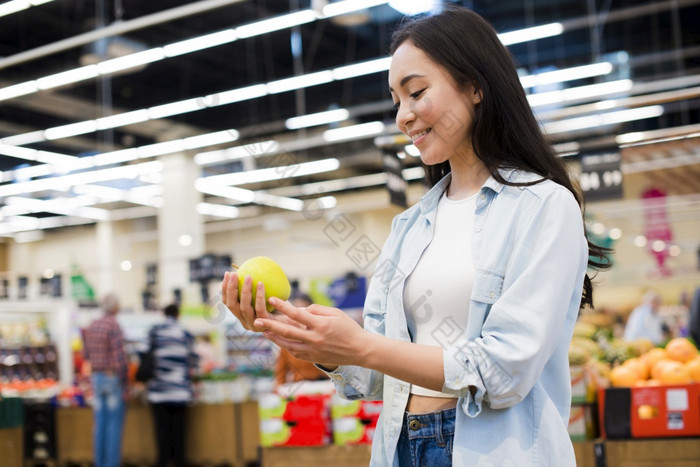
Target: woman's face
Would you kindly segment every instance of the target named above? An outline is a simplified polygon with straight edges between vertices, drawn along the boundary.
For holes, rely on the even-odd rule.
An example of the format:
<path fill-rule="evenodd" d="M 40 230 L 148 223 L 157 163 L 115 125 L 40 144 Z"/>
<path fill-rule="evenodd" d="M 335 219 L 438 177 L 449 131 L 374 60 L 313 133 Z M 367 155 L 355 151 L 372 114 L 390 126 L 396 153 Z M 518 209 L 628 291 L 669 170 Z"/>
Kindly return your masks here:
<path fill-rule="evenodd" d="M 399 130 L 411 138 L 415 146 L 419 149 L 422 161 L 429 166 L 450 160 L 453 165 L 457 157 L 468 157 L 472 152 L 469 131 L 473 121 L 474 105 L 479 102 L 480 97 L 473 86 L 459 87 L 446 69 L 436 63 L 410 41 L 405 41 L 398 48 L 393 55 L 389 72 L 389 81 L 390 91 L 397 110 L 396 121 Z"/>

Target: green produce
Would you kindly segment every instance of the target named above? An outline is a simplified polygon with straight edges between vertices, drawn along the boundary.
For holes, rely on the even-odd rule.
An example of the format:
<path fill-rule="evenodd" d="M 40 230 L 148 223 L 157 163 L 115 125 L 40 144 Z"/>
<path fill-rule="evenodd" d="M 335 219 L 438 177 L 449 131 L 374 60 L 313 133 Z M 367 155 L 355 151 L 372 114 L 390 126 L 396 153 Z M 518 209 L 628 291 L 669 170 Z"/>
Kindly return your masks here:
<path fill-rule="evenodd" d="M 268 312 L 274 311 L 274 307 L 267 302 L 270 297 L 276 297 L 282 300 L 287 300 L 291 292 L 291 287 L 288 279 L 283 269 L 273 260 L 267 257 L 262 256 L 258 256 L 245 261 L 240 267 L 233 265 L 237 270 L 239 280 L 238 289 L 238 299 L 241 300 L 241 293 L 245 278 L 249 275 L 252 279 L 252 304 L 255 305 L 258 282 L 264 283 L 266 308 Z"/>

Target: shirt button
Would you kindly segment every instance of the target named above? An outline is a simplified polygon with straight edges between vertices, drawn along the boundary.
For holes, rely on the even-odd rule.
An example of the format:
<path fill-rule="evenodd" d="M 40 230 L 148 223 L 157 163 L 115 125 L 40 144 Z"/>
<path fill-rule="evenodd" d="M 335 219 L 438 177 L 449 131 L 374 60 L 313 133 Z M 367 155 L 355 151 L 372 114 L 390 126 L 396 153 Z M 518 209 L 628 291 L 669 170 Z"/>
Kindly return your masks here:
<path fill-rule="evenodd" d="M 496 293 L 492 291 L 492 292 L 489 293 L 489 296 L 490 298 L 494 298 L 496 295 Z"/>
<path fill-rule="evenodd" d="M 480 199 L 483 200 L 486 198 L 486 195 L 483 193 L 480 194 Z"/>
<path fill-rule="evenodd" d="M 481 226 L 477 226 L 475 229 L 475 231 L 478 232 L 476 233 L 481 232 L 482 228 Z"/>
<path fill-rule="evenodd" d="M 460 382 L 460 381 L 459 377 L 455 377 L 455 381 L 454 379 L 455 384 L 459 384 Z"/>

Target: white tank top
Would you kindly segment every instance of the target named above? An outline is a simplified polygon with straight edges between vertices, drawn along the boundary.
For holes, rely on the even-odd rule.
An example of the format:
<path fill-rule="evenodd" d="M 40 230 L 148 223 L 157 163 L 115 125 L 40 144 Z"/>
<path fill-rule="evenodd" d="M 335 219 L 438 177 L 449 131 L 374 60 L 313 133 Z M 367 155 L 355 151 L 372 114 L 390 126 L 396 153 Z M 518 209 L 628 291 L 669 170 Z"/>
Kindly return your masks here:
<path fill-rule="evenodd" d="M 414 270 L 406 280 L 403 297 L 409 332 L 414 343 L 447 347 L 463 335 L 468 320 L 470 296 L 475 275 L 475 271 L 472 259 L 471 241 L 474 219 L 476 194 L 466 199 L 450 200 L 445 192 L 439 201 L 432 240 L 423 253 Z M 411 393 L 436 397 L 454 397 L 454 395 L 439 392 L 412 384 Z"/>

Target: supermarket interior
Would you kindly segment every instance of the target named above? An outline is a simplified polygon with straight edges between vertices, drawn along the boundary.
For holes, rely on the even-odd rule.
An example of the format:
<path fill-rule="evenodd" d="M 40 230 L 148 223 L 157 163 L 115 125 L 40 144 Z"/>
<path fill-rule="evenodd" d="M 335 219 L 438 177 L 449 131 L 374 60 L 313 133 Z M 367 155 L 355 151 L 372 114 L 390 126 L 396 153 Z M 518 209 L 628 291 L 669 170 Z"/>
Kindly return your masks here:
<path fill-rule="evenodd" d="M 0 9 L 0 466 L 95 467 L 93 361 L 86 354 L 86 330 L 105 314 L 105 297 L 117 297 L 127 372 L 121 466 L 157 466 L 156 425 L 148 383 L 136 379 L 154 328 L 169 322 L 163 311 L 169 303 L 179 306 L 177 320 L 197 357 L 189 376 L 193 397 L 185 404 L 184 455 L 188 466 L 367 466 L 382 401 L 344 400 L 326 374 L 280 369 L 281 347 L 243 326 L 222 301 L 223 276 L 254 257 L 271 257 L 286 274 L 292 298 L 307 294 L 313 303 L 339 308 L 361 325 L 368 286 L 380 274 L 377 260 L 397 215 L 418 202 L 428 189 L 418 148 L 399 129 L 388 81 L 390 35 L 406 18 L 438 12 L 449 3 L 465 6 L 487 19 L 513 57 L 527 100 L 547 138 L 584 195 L 586 235 L 597 244 L 613 250 L 610 269 L 592 274 L 595 306 L 580 308 L 569 350 L 572 398 L 568 431 L 579 467 L 700 466 L 700 107 L 700 0 L 427 0 L 149 0 L 93 0 L 3 0 Z M 633 330 L 633 313 L 647 313 L 645 324 L 657 324 L 657 336 Z"/>

